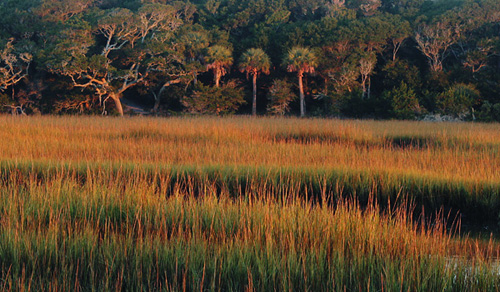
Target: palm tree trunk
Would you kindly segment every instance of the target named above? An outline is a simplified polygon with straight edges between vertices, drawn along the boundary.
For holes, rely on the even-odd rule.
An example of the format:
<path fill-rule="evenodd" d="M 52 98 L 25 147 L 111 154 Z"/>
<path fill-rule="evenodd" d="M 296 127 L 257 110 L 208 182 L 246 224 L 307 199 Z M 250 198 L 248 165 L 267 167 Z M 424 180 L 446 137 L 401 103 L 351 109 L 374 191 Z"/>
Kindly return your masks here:
<path fill-rule="evenodd" d="M 255 72 L 253 75 L 253 98 L 252 111 L 252 115 L 255 116 L 256 116 L 257 112 L 257 75 Z"/>
<path fill-rule="evenodd" d="M 221 77 L 219 72 L 216 71 L 215 74 L 215 85 L 216 87 L 220 87 L 220 81 Z"/>
<path fill-rule="evenodd" d="M 300 100 L 300 117 L 305 117 L 306 110 L 305 107 L 305 100 L 303 84 L 303 73 L 301 72 L 299 72 L 298 76 L 299 80 L 299 84 Z"/>

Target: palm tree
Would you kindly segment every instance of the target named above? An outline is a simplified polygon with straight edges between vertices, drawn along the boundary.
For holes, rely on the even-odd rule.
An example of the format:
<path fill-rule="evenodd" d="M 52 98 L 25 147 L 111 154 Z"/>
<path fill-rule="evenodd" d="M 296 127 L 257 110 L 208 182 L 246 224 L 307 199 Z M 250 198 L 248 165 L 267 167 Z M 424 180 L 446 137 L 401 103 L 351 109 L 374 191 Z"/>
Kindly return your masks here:
<path fill-rule="evenodd" d="M 289 72 L 297 72 L 298 77 L 299 81 L 300 103 L 301 118 L 305 116 L 305 101 L 303 85 L 303 79 L 304 73 L 314 73 L 315 69 L 317 65 L 317 60 L 315 55 L 310 49 L 302 47 L 294 47 L 289 51 L 284 60 L 284 64 Z"/>
<path fill-rule="evenodd" d="M 212 70 L 214 74 L 215 86 L 219 88 L 221 77 L 225 75 L 233 63 L 232 51 L 228 48 L 220 45 L 215 45 L 208 48 L 207 53 L 205 60 L 207 64 L 207 69 Z"/>
<path fill-rule="evenodd" d="M 258 48 L 251 48 L 244 53 L 241 57 L 239 68 L 241 72 L 245 72 L 247 75 L 251 74 L 253 78 L 253 94 L 252 115 L 256 117 L 257 107 L 256 108 L 257 101 L 257 78 L 260 73 L 269 74 L 270 70 L 271 62 L 269 57 L 262 49 Z"/>

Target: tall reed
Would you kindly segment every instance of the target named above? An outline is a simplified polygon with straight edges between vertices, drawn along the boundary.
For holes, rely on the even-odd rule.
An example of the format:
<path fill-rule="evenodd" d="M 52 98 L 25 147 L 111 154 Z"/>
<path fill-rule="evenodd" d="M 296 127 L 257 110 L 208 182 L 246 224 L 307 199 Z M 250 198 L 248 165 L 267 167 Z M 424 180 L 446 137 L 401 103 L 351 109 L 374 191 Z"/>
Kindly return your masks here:
<path fill-rule="evenodd" d="M 489 227 L 500 219 L 500 124 L 438 124 L 418 122 L 392 122 L 267 118 L 141 118 L 49 117 L 15 118 L 0 115 L 0 239 L 0 290 L 27 291 L 61 290 L 66 291 L 192 291 L 268 291 L 272 290 L 355 291 L 500 291 L 498 272 L 499 243 L 495 240 L 472 239 L 459 233 L 460 221 Z M 450 231 L 450 223 L 458 211 L 461 215 Z"/>
<path fill-rule="evenodd" d="M 257 291 L 286 290 L 338 291 L 343 290 L 480 291 L 498 289 L 497 267 L 491 259 L 498 256 L 499 249 L 493 242 L 481 247 L 478 241 L 454 238 L 439 221 L 431 225 L 416 226 L 404 205 L 382 213 L 374 202 L 362 210 L 354 199 L 340 200 L 335 206 L 312 204 L 291 185 L 286 197 L 277 198 L 266 189 L 254 189 L 238 197 L 214 184 L 196 185 L 189 183 L 175 184 L 171 196 L 165 196 L 170 177 L 161 177 L 158 185 L 153 185 L 140 173 L 111 175 L 105 172 L 92 171 L 83 183 L 77 176 L 62 173 L 54 175 L 42 184 L 33 175 L 18 181 L 15 176 L 0 189 L 0 276 L 4 290 L 71 290 L 80 291 L 103 290 L 190 290 L 253 290 Z"/>

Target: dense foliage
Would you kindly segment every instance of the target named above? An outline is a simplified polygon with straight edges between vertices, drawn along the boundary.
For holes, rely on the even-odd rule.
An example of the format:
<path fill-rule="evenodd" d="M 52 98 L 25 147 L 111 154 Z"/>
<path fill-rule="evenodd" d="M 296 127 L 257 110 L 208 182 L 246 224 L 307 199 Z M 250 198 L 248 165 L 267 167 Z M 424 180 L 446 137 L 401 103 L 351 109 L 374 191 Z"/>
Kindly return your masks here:
<path fill-rule="evenodd" d="M 288 79 L 292 84 L 291 114 L 411 119 L 432 113 L 488 121 L 499 120 L 500 96 L 500 2 L 493 0 L 257 0 L 203 0 L 185 1 L 163 0 L 5 0 L 0 3 L 0 101 L 3 110 L 18 113 L 124 113 L 127 109 L 122 103 L 133 103 L 154 112 L 197 112 L 206 108 L 209 113 L 227 112 L 211 109 L 209 94 L 239 84 L 247 102 L 242 103 L 241 94 L 232 95 L 238 100 L 232 102 L 230 96 L 220 97 L 232 105 L 230 112 L 262 114 L 274 106 L 269 101 L 275 80 Z"/>

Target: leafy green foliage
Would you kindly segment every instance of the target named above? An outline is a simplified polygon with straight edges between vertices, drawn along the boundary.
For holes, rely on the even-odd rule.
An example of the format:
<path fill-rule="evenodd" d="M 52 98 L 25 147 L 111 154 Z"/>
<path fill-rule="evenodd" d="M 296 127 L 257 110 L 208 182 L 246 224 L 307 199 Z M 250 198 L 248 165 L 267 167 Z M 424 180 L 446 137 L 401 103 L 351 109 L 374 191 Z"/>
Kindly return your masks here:
<path fill-rule="evenodd" d="M 500 122 L 500 103 L 492 104 L 487 101 L 486 100 L 480 108 L 480 110 L 477 114 L 477 118 L 481 121 L 485 121 L 488 122 L 495 121 Z"/>
<path fill-rule="evenodd" d="M 210 75 L 204 72 L 211 71 L 215 87 L 220 86 L 222 78 L 232 79 L 243 78 L 239 71 L 252 75 L 262 73 L 272 75 L 259 81 L 259 88 L 269 87 L 274 79 L 282 79 L 287 72 L 297 73 L 300 94 L 301 116 L 305 116 L 305 99 L 314 96 L 330 96 L 337 100 L 351 100 L 354 92 L 363 91 L 360 108 L 371 108 L 375 100 L 380 101 L 380 108 L 386 100 L 383 95 L 404 83 L 419 96 L 421 107 L 430 112 L 441 110 L 437 97 L 455 83 L 473 84 L 483 99 L 471 106 L 478 112 L 484 100 L 494 104 L 500 103 L 498 80 L 500 47 L 498 39 L 498 22 L 500 18 L 500 4 L 494 0 L 425 1 L 421 0 L 292 0 L 198 0 L 194 1 L 152 0 L 103 1 L 85 0 L 5 0 L 0 2 L 0 42 L 11 40 L 18 58 L 22 53 L 33 57 L 25 80 L 44 84 L 56 76 L 62 81 L 101 100 L 114 100 L 118 109 L 120 98 L 133 98 L 140 103 L 155 98 L 154 111 L 159 108 L 159 102 L 167 87 L 173 84 L 183 85 L 187 93 L 200 81 L 206 84 Z M 40 104 L 54 103 L 50 85 L 34 94 L 44 100 Z M 314 111 L 330 107 L 330 98 L 309 100 Z M 30 83 L 19 83 L 8 85 L 17 93 L 21 89 L 29 91 Z M 49 112 L 53 106 L 47 106 L 41 112 Z M 100 55 L 106 59 L 96 63 Z M 258 52 L 248 48 L 261 48 Z"/>
<path fill-rule="evenodd" d="M 469 112 L 472 106 L 476 103 L 480 96 L 480 93 L 473 85 L 460 83 L 454 85 L 450 87 L 444 92 L 438 96 L 437 104 L 439 108 L 443 113 L 450 114 L 456 116 L 462 115 Z"/>
<path fill-rule="evenodd" d="M 383 93 L 383 99 L 390 101 L 393 109 L 394 115 L 397 119 L 413 119 L 417 117 L 422 111 L 417 97 L 414 91 L 405 83 L 401 82 L 400 86 L 392 89 Z"/>
<path fill-rule="evenodd" d="M 233 81 L 226 84 L 220 87 L 212 87 L 201 84 L 197 85 L 197 86 L 191 95 L 183 98 L 182 103 L 186 108 L 189 113 L 194 113 L 198 114 L 202 113 L 220 115 L 230 114 L 235 112 L 245 102 L 242 88 L 240 87 Z"/>
<path fill-rule="evenodd" d="M 422 84 L 420 73 L 417 67 L 412 65 L 405 60 L 397 60 L 388 62 L 382 69 L 383 79 L 383 84 L 385 88 L 390 89 L 399 86 L 403 82 L 413 89 L 420 88 Z"/>

